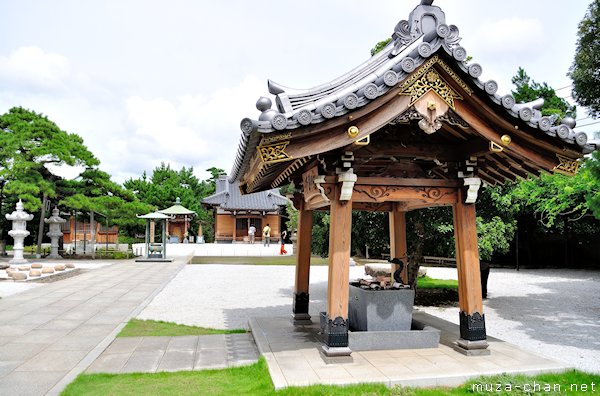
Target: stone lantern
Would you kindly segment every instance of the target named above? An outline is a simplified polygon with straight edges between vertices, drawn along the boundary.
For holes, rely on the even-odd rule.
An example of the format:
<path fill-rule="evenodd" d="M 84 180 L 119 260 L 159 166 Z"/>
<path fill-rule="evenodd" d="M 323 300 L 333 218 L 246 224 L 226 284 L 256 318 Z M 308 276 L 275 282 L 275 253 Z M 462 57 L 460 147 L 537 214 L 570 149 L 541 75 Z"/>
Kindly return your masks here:
<path fill-rule="evenodd" d="M 61 230 L 61 225 L 67 221 L 60 217 L 58 208 L 55 207 L 52 212 L 52 216 L 47 219 L 43 219 L 45 223 L 49 224 L 49 232 L 46 233 L 47 236 L 51 238 L 51 252 L 48 258 L 51 259 L 63 259 L 58 253 L 59 245 L 59 239 L 63 234 Z"/>
<path fill-rule="evenodd" d="M 11 264 L 23 264 L 29 262 L 23 258 L 24 238 L 30 234 L 26 227 L 26 222 L 33 219 L 33 215 L 24 211 L 23 205 L 20 199 L 16 205 L 16 210 L 11 214 L 5 214 L 6 219 L 12 221 L 12 229 L 7 233 L 14 239 L 13 254 L 14 252 L 13 259 L 8 262 Z"/>

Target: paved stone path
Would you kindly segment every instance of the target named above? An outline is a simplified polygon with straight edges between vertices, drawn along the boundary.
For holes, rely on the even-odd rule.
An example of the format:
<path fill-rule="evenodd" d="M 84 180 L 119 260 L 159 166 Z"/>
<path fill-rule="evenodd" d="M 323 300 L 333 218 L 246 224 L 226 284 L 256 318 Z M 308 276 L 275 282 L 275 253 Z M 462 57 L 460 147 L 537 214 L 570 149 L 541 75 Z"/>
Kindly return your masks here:
<path fill-rule="evenodd" d="M 223 334 L 196 336 L 158 337 L 127 337 L 117 338 L 88 369 L 87 373 L 121 373 L 173 371 L 215 369 L 254 363 L 258 361 L 259 353 L 251 334 Z"/>
<path fill-rule="evenodd" d="M 90 365 L 113 340 L 115 336 L 131 317 L 135 316 L 172 278 L 187 262 L 187 258 L 178 258 L 172 263 L 137 263 L 133 261 L 124 261 L 20 293 L 0 300 L 0 395 L 34 395 L 57 394 L 80 373 Z"/>

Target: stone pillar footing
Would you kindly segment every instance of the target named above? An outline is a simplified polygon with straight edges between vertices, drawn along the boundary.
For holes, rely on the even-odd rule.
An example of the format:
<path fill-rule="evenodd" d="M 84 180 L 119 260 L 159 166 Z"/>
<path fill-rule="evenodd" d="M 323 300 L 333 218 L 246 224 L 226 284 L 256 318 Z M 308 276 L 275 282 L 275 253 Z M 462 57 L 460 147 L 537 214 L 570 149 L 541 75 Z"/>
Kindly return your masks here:
<path fill-rule="evenodd" d="M 313 324 L 311 318 L 311 316 L 307 313 L 296 313 L 292 315 L 292 320 L 294 325 L 311 325 Z"/>
<path fill-rule="evenodd" d="M 483 340 L 473 341 L 465 340 L 461 338 L 456 341 L 453 345 L 453 349 L 465 355 L 470 356 L 479 356 L 490 355 L 491 353 L 489 349 L 487 349 L 489 345 L 487 341 Z"/>
<path fill-rule="evenodd" d="M 352 352 L 350 348 L 346 346 L 347 347 L 330 347 L 324 344 L 321 348 L 321 352 L 327 357 L 343 357 L 350 356 Z"/>

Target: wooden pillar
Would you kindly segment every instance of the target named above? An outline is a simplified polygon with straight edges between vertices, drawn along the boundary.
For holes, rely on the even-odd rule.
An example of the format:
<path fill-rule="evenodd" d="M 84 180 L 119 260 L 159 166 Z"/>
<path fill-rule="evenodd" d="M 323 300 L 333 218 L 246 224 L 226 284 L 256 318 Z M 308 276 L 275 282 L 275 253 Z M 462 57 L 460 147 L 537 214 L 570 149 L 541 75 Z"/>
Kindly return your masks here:
<path fill-rule="evenodd" d="M 475 354 L 490 353 L 486 349 L 488 345 L 486 339 L 485 318 L 483 311 L 477 234 L 475 204 L 464 204 L 466 195 L 461 189 L 458 195 L 459 201 L 453 208 L 459 295 L 460 338 L 457 342 L 457 349 L 467 354 Z"/>
<path fill-rule="evenodd" d="M 296 263 L 295 288 L 293 299 L 293 312 L 294 324 L 310 324 L 309 305 L 309 289 L 310 267 L 313 215 L 313 211 L 304 209 L 304 204 L 302 201 L 298 216 L 298 233 L 297 240 Z"/>
<path fill-rule="evenodd" d="M 406 229 L 406 212 L 400 210 L 399 204 L 396 202 L 392 202 L 392 209 L 389 213 L 390 250 L 390 259 L 399 258 L 404 262 L 404 267 L 402 271 L 402 282 L 407 285 L 408 281 L 408 261 L 407 252 Z M 399 265 L 395 264 L 392 264 L 391 272 L 393 277 L 394 272 L 398 269 Z"/>
<path fill-rule="evenodd" d="M 236 242 L 237 228 L 237 218 L 235 213 L 234 211 L 233 218 L 233 228 L 232 243 L 234 243 Z"/>
<path fill-rule="evenodd" d="M 348 348 L 348 312 L 349 290 L 349 267 L 352 211 L 352 201 L 339 201 L 341 187 L 338 183 L 333 190 L 332 198 L 330 206 L 329 266 L 328 279 L 328 292 L 327 309 L 323 330 L 325 344 L 324 351 L 326 355 L 347 355 L 351 352 Z"/>

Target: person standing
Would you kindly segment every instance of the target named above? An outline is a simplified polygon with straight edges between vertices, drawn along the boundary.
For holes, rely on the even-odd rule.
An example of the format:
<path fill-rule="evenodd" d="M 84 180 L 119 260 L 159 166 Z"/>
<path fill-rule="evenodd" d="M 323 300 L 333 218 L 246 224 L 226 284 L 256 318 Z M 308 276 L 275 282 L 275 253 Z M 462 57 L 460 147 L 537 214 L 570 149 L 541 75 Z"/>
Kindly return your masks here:
<path fill-rule="evenodd" d="M 250 244 L 254 244 L 255 240 L 256 227 L 254 225 L 250 225 L 248 232 L 248 233 Z"/>
<path fill-rule="evenodd" d="M 268 223 L 263 229 L 264 246 L 268 247 L 270 245 L 271 229 Z"/>
<path fill-rule="evenodd" d="M 280 235 L 281 246 L 280 249 L 280 255 L 288 254 L 287 253 L 287 251 L 285 249 L 285 240 L 287 237 L 287 231 L 285 230 L 283 230 Z"/>

